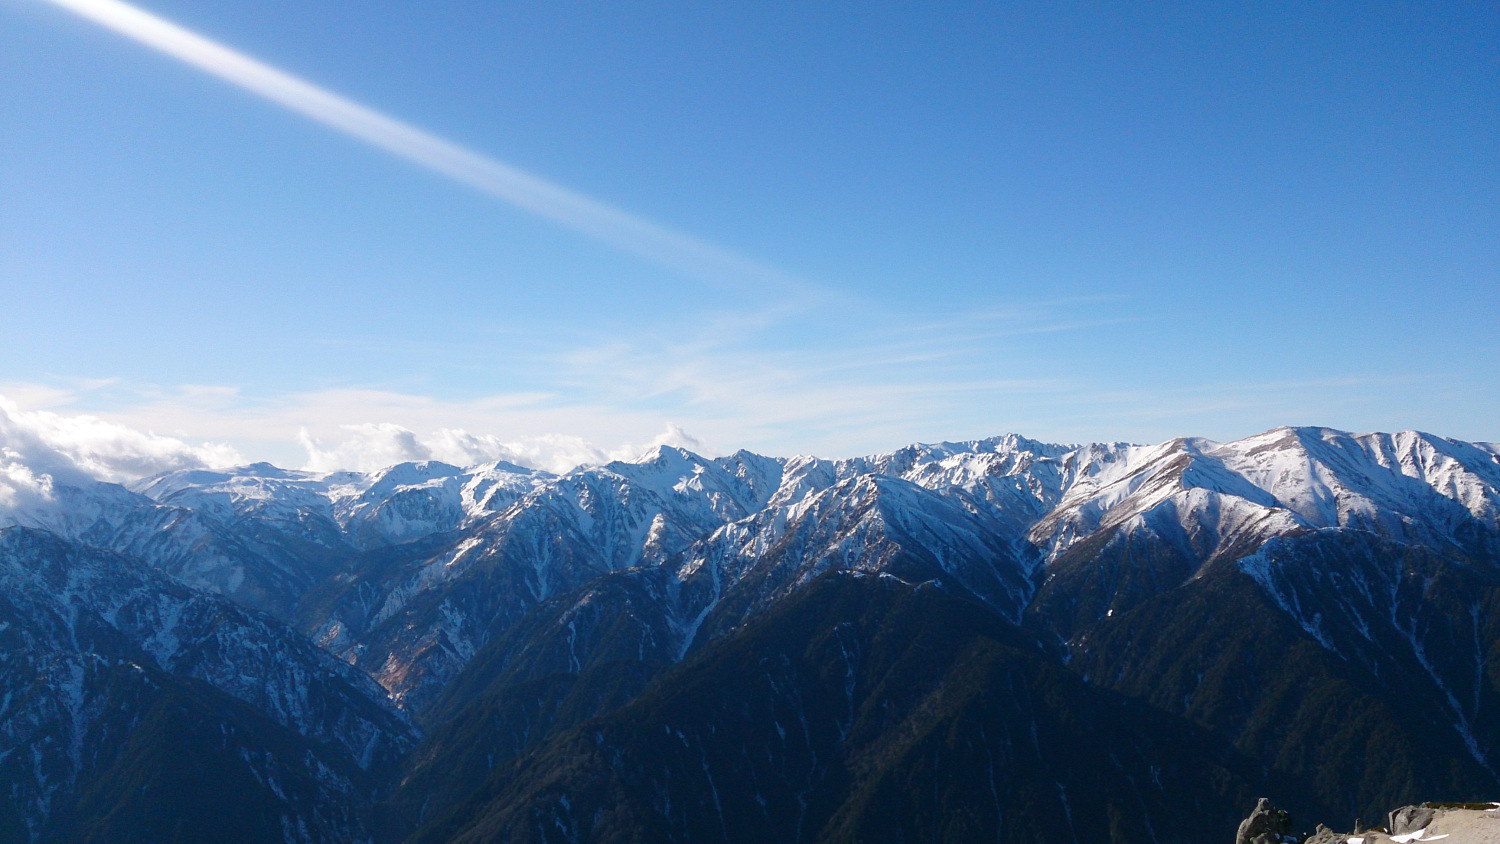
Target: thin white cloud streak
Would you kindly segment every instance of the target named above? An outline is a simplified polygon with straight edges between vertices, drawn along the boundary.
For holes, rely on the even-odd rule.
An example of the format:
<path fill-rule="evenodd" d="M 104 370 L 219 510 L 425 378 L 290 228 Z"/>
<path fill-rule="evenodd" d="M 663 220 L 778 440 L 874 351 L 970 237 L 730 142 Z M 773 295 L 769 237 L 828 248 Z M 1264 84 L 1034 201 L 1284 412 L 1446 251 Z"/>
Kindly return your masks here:
<path fill-rule="evenodd" d="M 728 286 L 771 285 L 782 293 L 808 292 L 807 288 L 781 272 L 688 235 L 641 218 L 507 164 L 465 148 L 331 92 L 268 65 L 119 0 L 45 0 L 50 3 L 338 131 L 504 201 L 533 214 L 691 276 Z"/>

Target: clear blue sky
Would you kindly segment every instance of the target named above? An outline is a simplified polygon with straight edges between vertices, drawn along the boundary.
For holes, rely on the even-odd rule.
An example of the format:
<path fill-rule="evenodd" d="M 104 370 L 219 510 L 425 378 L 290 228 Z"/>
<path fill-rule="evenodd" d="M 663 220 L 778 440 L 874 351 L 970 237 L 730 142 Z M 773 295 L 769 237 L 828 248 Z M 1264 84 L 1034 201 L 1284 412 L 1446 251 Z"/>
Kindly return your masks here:
<path fill-rule="evenodd" d="M 1500 438 L 1500 4 L 961 4 L 441 3 L 145 0 L 140 8 L 432 134 L 786 274 L 788 284 L 697 277 L 599 242 L 341 134 L 39 0 L 0 0 L 0 392 L 24 407 L 90 414 L 192 439 L 228 440 L 246 456 L 298 463 L 297 428 L 332 443 L 346 424 L 393 422 L 425 436 L 442 427 L 513 438 L 571 435 L 607 447 L 646 441 L 674 422 L 710 449 L 842 455 L 1013 431 L 1048 440 L 1234 438 L 1279 424 L 1321 424 L 1355 430 L 1421 429 L 1467 439 Z"/>

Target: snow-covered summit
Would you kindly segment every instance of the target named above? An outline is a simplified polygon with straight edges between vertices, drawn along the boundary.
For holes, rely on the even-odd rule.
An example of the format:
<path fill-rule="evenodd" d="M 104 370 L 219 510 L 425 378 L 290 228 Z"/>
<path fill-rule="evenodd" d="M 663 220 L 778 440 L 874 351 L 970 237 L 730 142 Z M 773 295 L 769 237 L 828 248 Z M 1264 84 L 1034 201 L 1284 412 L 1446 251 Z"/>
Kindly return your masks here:
<path fill-rule="evenodd" d="M 1124 447 L 1102 452 L 1091 446 L 1075 462 L 1078 468 L 1055 507 L 1031 529 L 1031 538 L 1055 557 L 1080 538 L 1100 530 L 1144 528 L 1165 519 L 1189 529 L 1208 524 L 1220 526 L 1215 545 L 1239 539 L 1250 528 L 1262 538 L 1295 530 L 1339 527 L 1366 530 L 1394 539 L 1433 545 L 1463 545 L 1472 540 L 1471 526 L 1491 535 L 1500 531 L 1500 463 L 1490 449 L 1418 432 L 1356 435 L 1325 428 L 1279 428 L 1227 444 L 1189 437 L 1150 447 Z"/>
<path fill-rule="evenodd" d="M 359 547 L 403 542 L 459 527 L 467 522 L 502 509 L 536 485 L 554 477 L 548 473 L 500 461 L 464 469 L 436 461 L 400 463 L 380 471 L 367 473 L 343 471 L 324 473 L 281 469 L 265 462 L 219 471 L 193 469 L 163 473 L 131 484 L 130 488 L 161 504 L 186 508 L 222 519 L 253 519 L 282 524 L 302 524 L 319 520 L 335 525 L 342 538 Z"/>
<path fill-rule="evenodd" d="M 1200 554 L 1296 530 L 1347 526 L 1425 544 L 1463 544 L 1500 533 L 1500 448 L 1416 432 L 1355 435 L 1324 428 L 1278 428 L 1230 443 L 1185 437 L 1154 445 L 1046 443 L 1011 434 L 976 441 L 917 444 L 870 457 L 828 460 L 813 457 L 771 458 L 743 451 L 712 460 L 675 446 L 656 446 L 637 459 L 575 469 L 561 477 L 500 461 L 464 469 L 435 461 L 402 463 L 374 473 L 285 470 L 263 462 L 226 470 L 191 469 L 162 473 L 122 487 L 97 482 L 62 486 L 0 514 L 0 523 L 39 527 L 125 551 L 154 544 L 157 556 L 173 557 L 162 539 L 143 540 L 151 531 L 178 532 L 186 543 L 200 544 L 203 536 L 254 536 L 258 547 L 279 537 L 337 552 L 403 543 L 447 532 L 479 530 L 486 543 L 531 523 L 530 533 L 568 528 L 585 538 L 605 570 L 662 560 L 725 524 L 792 507 L 842 482 L 867 475 L 891 476 L 957 501 L 1053 559 L 1099 532 L 1150 532 Z M 212 559 L 167 568 L 192 572 L 195 583 L 229 589 L 241 573 L 214 573 Z"/>
<path fill-rule="evenodd" d="M 716 577 L 715 595 L 772 553 L 804 575 L 828 566 L 879 570 L 882 560 L 921 560 L 1013 612 L 1057 566 L 1088 565 L 1111 554 L 1128 565 L 1146 550 L 1189 574 L 1213 559 L 1243 557 L 1273 538 L 1326 529 L 1355 530 L 1472 556 L 1500 550 L 1500 449 L 1414 432 L 1356 435 L 1324 428 L 1279 428 L 1229 443 L 1189 437 L 1152 445 L 1046 443 L 1013 434 L 972 441 L 917 444 L 860 459 L 771 458 L 744 451 L 713 459 L 663 444 L 633 460 L 581 467 L 559 476 L 498 461 L 466 469 L 434 461 L 399 464 L 377 472 L 313 473 L 257 464 L 226 470 L 171 471 L 124 487 L 111 485 L 55 486 L 49 505 L 10 520 L 139 557 L 186 582 L 284 616 L 320 583 L 330 587 L 317 635 L 328 647 L 371 668 L 399 695 L 450 676 L 497 629 L 536 605 L 608 572 L 666 566 L 684 578 Z M 364 568 L 361 555 L 399 547 L 398 562 Z"/>

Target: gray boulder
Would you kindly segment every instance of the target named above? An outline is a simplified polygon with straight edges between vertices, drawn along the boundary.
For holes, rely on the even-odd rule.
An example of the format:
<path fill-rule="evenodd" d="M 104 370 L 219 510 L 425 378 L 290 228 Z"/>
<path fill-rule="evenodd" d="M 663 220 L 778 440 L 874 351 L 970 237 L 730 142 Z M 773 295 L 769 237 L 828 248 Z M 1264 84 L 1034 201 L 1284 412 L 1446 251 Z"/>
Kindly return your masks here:
<path fill-rule="evenodd" d="M 1239 826 L 1235 844 L 1284 844 L 1291 841 L 1291 819 L 1289 814 L 1279 809 L 1267 798 L 1260 798 L 1254 810 Z"/>
<path fill-rule="evenodd" d="M 1400 835 L 1424 829 L 1431 823 L 1435 816 L 1435 811 L 1429 807 L 1413 805 L 1401 808 L 1390 813 L 1390 824 L 1389 828 L 1392 835 Z"/>

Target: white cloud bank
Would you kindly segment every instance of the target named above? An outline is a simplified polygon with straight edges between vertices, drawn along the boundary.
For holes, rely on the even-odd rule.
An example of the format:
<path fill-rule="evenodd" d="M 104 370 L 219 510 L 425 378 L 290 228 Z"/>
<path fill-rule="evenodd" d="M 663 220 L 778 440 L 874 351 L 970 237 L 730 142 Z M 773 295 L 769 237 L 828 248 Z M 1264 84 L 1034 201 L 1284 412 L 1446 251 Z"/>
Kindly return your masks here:
<path fill-rule="evenodd" d="M 88 415 L 67 416 L 40 410 L 23 410 L 16 404 L 0 395 L 0 510 L 23 508 L 52 498 L 54 484 L 77 485 L 97 480 L 121 482 L 169 470 L 233 465 L 244 461 L 236 450 L 222 443 L 190 444 L 175 438 L 144 432 Z"/>
<path fill-rule="evenodd" d="M 225 468 L 250 462 L 235 447 L 221 442 L 192 443 L 176 437 L 159 435 L 90 415 L 67 415 L 45 410 L 27 409 L 0 395 L 0 514 L 33 508 L 53 499 L 55 485 L 75 486 L 97 481 L 122 483 L 166 471 L 201 468 Z M 322 442 L 303 430 L 298 440 L 308 456 L 302 468 L 320 473 L 339 470 L 374 471 L 405 461 L 436 460 L 464 467 L 499 460 L 560 473 L 579 466 L 634 459 L 653 446 L 670 445 L 703 451 L 703 443 L 672 424 L 648 443 L 605 448 L 576 435 L 548 434 L 509 439 L 447 427 L 425 436 L 394 423 L 366 423 L 340 426 L 338 438 Z"/>
<path fill-rule="evenodd" d="M 493 435 L 477 435 L 461 429 L 446 428 L 424 437 L 402 426 L 391 423 L 366 423 L 342 426 L 342 437 L 334 443 L 319 442 L 304 429 L 299 433 L 299 442 L 309 455 L 305 468 L 323 473 L 340 469 L 372 471 L 405 461 L 435 460 L 459 466 L 467 466 L 501 460 L 527 467 L 561 473 L 581 465 L 594 465 L 616 460 L 630 460 L 660 444 L 701 451 L 704 444 L 674 424 L 669 424 L 663 432 L 646 444 L 627 444 L 611 449 L 603 448 L 575 435 L 549 434 L 506 440 Z"/>
<path fill-rule="evenodd" d="M 120 482 L 174 469 L 229 466 L 244 461 L 233 447 L 222 443 L 189 444 L 177 438 L 145 432 L 89 415 L 64 415 L 42 410 L 23 410 L 16 404 L 0 395 L 0 452 L 6 465 L 22 465 L 68 484 L 87 479 Z"/>

